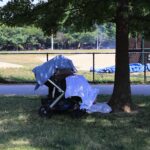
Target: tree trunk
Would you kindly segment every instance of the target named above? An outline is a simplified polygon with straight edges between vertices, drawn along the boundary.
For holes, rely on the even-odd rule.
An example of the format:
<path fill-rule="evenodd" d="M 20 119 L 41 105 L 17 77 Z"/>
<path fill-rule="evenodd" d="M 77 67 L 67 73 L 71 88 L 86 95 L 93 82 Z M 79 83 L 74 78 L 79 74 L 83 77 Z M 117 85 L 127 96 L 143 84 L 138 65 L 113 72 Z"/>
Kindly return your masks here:
<path fill-rule="evenodd" d="M 111 107 L 112 107 L 113 111 L 123 111 L 130 112 L 131 110 L 131 96 L 130 81 L 129 66 L 128 47 L 129 47 L 128 40 L 128 0 L 118 0 L 118 4 L 116 12 L 116 62 L 115 79 L 113 93 L 108 103 Z"/>

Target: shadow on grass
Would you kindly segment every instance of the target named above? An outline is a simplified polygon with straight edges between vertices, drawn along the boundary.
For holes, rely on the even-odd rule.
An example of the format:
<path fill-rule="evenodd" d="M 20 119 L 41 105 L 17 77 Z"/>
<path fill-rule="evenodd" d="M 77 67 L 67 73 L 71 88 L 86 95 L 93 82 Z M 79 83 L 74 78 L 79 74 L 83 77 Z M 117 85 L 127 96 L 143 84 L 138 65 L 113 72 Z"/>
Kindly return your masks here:
<path fill-rule="evenodd" d="M 38 149 L 47 150 L 62 150 L 60 149 L 69 150 L 73 150 L 77 149 L 84 150 L 101 150 L 99 149 L 108 150 L 130 150 L 128 149 L 137 150 L 148 150 L 150 147 L 150 122 L 149 118 L 150 114 L 150 97 L 145 97 L 139 96 L 133 98 L 134 102 L 140 107 L 139 113 L 128 114 L 124 113 L 112 114 L 105 115 L 101 114 L 94 114 L 86 116 L 82 118 L 76 119 L 71 118 L 69 115 L 55 115 L 50 119 L 46 119 L 38 117 L 37 111 L 40 105 L 40 97 L 24 97 L 7 96 L 3 97 L 0 97 L 0 149 L 22 149 L 29 150 L 27 149 L 40 150 Z M 99 100 L 105 101 L 109 97 L 105 96 L 101 96 Z"/>

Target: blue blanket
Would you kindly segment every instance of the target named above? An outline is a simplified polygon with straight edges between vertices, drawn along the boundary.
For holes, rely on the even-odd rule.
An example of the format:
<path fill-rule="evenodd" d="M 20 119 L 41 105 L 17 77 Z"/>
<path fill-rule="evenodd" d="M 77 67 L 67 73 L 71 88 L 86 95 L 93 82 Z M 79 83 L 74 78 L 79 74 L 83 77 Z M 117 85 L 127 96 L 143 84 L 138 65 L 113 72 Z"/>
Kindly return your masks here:
<path fill-rule="evenodd" d="M 139 72 L 144 72 L 144 65 L 139 63 L 132 63 L 130 64 L 129 65 L 130 73 Z M 94 71 L 98 73 L 115 73 L 115 66 L 109 66 L 111 67 L 99 68 L 95 68 L 95 70 Z M 147 70 L 145 71 L 150 71 L 150 63 L 147 63 L 145 67 L 147 67 L 145 69 Z M 90 71 L 93 71 L 93 68 L 91 68 Z"/>

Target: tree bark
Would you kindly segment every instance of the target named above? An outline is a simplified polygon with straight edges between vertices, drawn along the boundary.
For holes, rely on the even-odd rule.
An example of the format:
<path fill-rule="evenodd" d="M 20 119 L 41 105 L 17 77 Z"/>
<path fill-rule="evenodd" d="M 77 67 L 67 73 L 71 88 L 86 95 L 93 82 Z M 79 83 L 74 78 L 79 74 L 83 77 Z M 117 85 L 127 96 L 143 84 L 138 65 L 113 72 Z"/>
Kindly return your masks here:
<path fill-rule="evenodd" d="M 116 62 L 115 79 L 113 93 L 108 103 L 111 107 L 112 107 L 113 111 L 123 111 L 130 112 L 131 110 L 132 103 L 131 98 L 130 78 L 129 69 L 129 62 L 128 49 L 129 45 L 128 40 L 128 17 L 128 0 L 118 0 L 118 3 L 116 13 L 116 57 L 115 64 Z"/>

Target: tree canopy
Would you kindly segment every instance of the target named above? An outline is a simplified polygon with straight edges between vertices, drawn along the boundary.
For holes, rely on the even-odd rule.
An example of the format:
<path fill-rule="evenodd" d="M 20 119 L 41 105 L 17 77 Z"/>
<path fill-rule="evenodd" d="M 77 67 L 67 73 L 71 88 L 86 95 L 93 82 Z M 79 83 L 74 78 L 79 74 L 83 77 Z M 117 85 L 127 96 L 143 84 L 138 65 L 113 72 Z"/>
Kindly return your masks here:
<path fill-rule="evenodd" d="M 62 29 L 58 31 L 54 37 L 54 49 L 77 49 L 80 42 L 80 48 L 85 49 L 96 49 L 98 43 L 98 48 L 111 48 L 115 48 L 115 25 L 113 24 L 102 24 L 104 25 L 97 26 L 95 30 L 88 32 L 73 32 L 68 29 Z M 49 36 L 44 35 L 43 31 L 39 28 L 32 26 L 15 27 L 11 27 L 4 25 L 0 25 L 0 50 L 24 50 L 45 49 L 49 49 L 51 46 L 51 40 Z"/>
<path fill-rule="evenodd" d="M 46 44 L 46 40 L 47 38 L 44 34 L 41 29 L 33 27 L 34 26 L 22 27 L 10 27 L 3 25 L 1 25 L 0 28 L 0 49 L 5 50 L 14 50 L 35 49 L 39 49 L 44 45 Z"/>
<path fill-rule="evenodd" d="M 0 10 L 1 21 L 11 26 L 18 25 L 30 24 L 34 24 L 39 27 L 47 34 L 57 31 L 60 27 L 65 26 L 65 27 L 69 26 L 69 28 L 73 28 L 79 31 L 93 28 L 97 24 L 101 24 L 107 22 L 116 22 L 116 9 L 118 4 L 116 0 L 85 0 L 87 1 L 81 0 L 44 0 L 39 1 L 39 3 L 35 4 L 32 3 L 33 0 L 12 0 L 7 3 L 7 5 L 3 6 Z M 129 31 L 131 32 L 140 31 L 138 32 L 145 31 L 146 36 L 150 34 L 150 29 L 148 28 L 150 23 L 150 11 L 149 0 L 129 0 L 128 10 L 129 22 Z"/>

